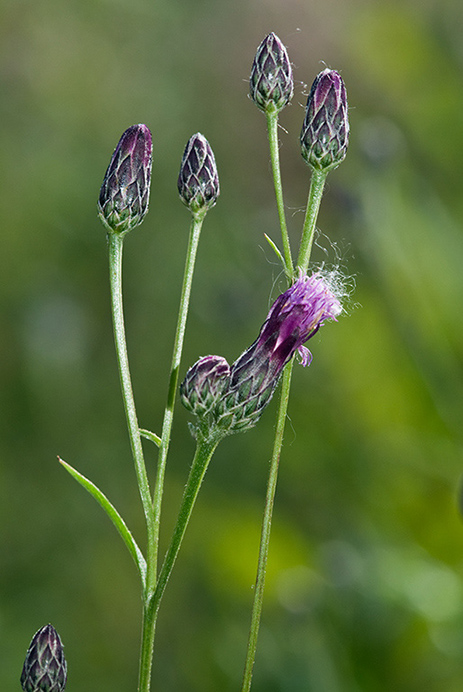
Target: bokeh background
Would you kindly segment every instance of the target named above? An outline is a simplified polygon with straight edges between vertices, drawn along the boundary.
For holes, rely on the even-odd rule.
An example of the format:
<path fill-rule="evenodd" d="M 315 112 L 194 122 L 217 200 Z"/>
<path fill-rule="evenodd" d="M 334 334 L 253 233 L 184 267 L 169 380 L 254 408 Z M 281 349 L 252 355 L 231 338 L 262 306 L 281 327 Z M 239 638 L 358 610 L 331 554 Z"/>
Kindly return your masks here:
<path fill-rule="evenodd" d="M 462 470 L 463 242 L 463 5 L 457 0 L 2 0 L 0 7 L 0 239 L 0 688 L 16 691 L 26 648 L 35 630 L 50 621 L 63 636 L 69 668 L 69 691 L 136 690 L 141 606 L 135 567 L 110 522 L 92 499 L 57 465 L 57 453 L 98 484 L 118 507 L 143 545 L 143 524 L 125 427 L 110 325 L 105 234 L 95 212 L 102 177 L 119 136 L 131 123 L 144 122 L 154 131 L 155 153 L 150 214 L 125 243 L 125 293 L 129 350 L 141 425 L 160 431 L 190 215 L 177 198 L 176 179 L 183 148 L 190 135 L 200 130 L 210 141 L 218 162 L 222 195 L 203 228 L 182 372 L 206 352 L 234 359 L 254 340 L 271 300 L 285 284 L 263 233 L 279 241 L 264 118 L 247 97 L 247 82 L 256 46 L 272 30 L 287 44 L 296 80 L 295 99 L 281 115 L 281 159 L 291 241 L 297 247 L 310 176 L 297 145 L 306 96 L 314 76 L 327 65 L 341 71 L 348 88 L 352 140 L 346 161 L 330 176 L 321 211 L 314 262 L 342 268 L 352 289 L 346 314 L 335 324 L 326 325 L 311 343 L 313 365 L 296 369 L 277 494 L 265 604 L 253 689 L 257 692 L 458 692 L 463 680 L 463 532 L 458 506 Z M 209 471 L 159 618 L 153 691 L 214 692 L 240 689 L 265 488 L 277 404 L 276 397 L 255 430 L 223 441 Z M 162 541 L 167 544 L 194 449 L 187 427 L 188 415 L 179 405 L 167 477 Z M 145 445 L 151 474 L 155 467 L 155 449 Z"/>

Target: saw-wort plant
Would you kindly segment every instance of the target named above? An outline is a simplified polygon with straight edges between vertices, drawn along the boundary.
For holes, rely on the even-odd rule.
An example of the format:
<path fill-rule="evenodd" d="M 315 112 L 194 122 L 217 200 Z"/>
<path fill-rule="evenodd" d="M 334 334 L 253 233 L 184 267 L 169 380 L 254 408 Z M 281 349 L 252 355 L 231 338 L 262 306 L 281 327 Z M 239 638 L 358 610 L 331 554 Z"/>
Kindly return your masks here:
<path fill-rule="evenodd" d="M 277 241 L 265 236 L 281 265 L 287 288 L 275 299 L 255 340 L 232 364 L 218 354 L 201 357 L 187 372 L 179 386 L 184 340 L 197 252 L 203 223 L 209 210 L 216 204 L 220 191 L 216 159 L 208 141 L 200 132 L 192 136 L 185 147 L 177 183 L 179 196 L 192 215 L 163 421 L 155 431 L 139 427 L 131 379 L 125 333 L 122 288 L 122 258 L 125 239 L 143 221 L 148 211 L 152 162 L 152 134 L 145 124 L 132 125 L 121 136 L 105 173 L 98 200 L 98 214 L 107 232 L 112 320 L 122 394 L 141 504 L 146 525 L 146 548 L 142 550 L 118 510 L 94 483 L 61 458 L 62 466 L 94 497 L 112 521 L 133 558 L 139 573 L 143 608 L 138 692 L 150 691 L 154 642 L 158 613 L 210 460 L 221 442 L 226 436 L 255 427 L 279 385 L 279 402 L 266 496 L 248 643 L 245 657 L 242 692 L 250 691 L 260 623 L 275 492 L 294 364 L 299 359 L 304 367 L 310 364 L 312 357 L 305 344 L 327 320 L 336 320 L 343 311 L 344 290 L 339 272 L 309 267 L 316 223 L 327 175 L 345 159 L 349 134 L 348 111 L 345 86 L 338 72 L 326 68 L 315 78 L 308 97 L 300 135 L 301 153 L 312 172 L 297 257 L 293 257 L 287 229 L 279 160 L 278 124 L 280 111 L 290 102 L 293 95 L 292 67 L 285 46 L 273 32 L 259 44 L 252 66 L 250 78 L 250 97 L 266 118 L 276 204 L 281 230 L 281 250 Z M 196 447 L 170 543 L 161 561 L 159 552 L 162 500 L 176 405 L 179 399 L 193 416 L 190 426 Z M 36 633 L 28 651 L 21 679 L 24 692 L 61 692 L 65 687 L 67 671 L 60 638 L 52 626 L 48 624 Z M 145 463 L 142 438 L 148 438 L 158 449 L 157 471 L 151 478 Z"/>

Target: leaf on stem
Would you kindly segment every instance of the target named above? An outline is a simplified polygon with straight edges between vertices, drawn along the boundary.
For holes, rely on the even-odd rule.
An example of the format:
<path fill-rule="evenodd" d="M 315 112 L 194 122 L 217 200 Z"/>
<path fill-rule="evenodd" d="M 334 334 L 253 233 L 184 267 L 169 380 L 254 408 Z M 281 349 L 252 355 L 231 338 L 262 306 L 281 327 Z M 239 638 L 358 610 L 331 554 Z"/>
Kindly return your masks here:
<path fill-rule="evenodd" d="M 282 254 L 274 242 L 268 235 L 264 233 L 264 237 L 265 237 L 270 246 L 273 250 L 278 258 L 281 262 L 286 272 L 286 264 Z"/>
<path fill-rule="evenodd" d="M 99 489 L 97 486 L 58 456 L 58 461 L 70 474 L 74 478 L 91 494 L 104 510 L 115 526 L 122 538 L 133 558 L 139 570 L 143 585 L 145 585 L 146 569 L 146 561 L 141 551 L 126 524 L 116 509 L 103 493 Z"/>
<path fill-rule="evenodd" d="M 161 446 L 162 438 L 153 432 L 146 429 L 141 429 L 140 427 L 139 431 L 140 435 L 145 438 L 153 442 L 158 448 Z"/>

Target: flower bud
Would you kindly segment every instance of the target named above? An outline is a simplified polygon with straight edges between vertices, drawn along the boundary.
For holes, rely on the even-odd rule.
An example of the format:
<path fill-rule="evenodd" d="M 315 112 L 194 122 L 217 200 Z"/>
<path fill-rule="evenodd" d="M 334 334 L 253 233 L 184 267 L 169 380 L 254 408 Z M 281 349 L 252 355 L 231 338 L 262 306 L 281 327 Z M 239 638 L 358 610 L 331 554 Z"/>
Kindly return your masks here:
<path fill-rule="evenodd" d="M 349 133 L 348 110 L 346 91 L 344 83 L 337 71 L 326 69 L 317 76 L 312 85 L 307 102 L 305 116 L 300 137 L 302 151 L 302 155 L 308 164 L 317 170 L 329 171 L 337 167 L 345 157 L 347 149 Z"/>
<path fill-rule="evenodd" d="M 206 138 L 201 133 L 196 133 L 189 140 L 185 148 L 178 178 L 178 189 L 180 197 L 193 214 L 204 213 L 215 205 L 220 192 L 219 179 L 214 154 Z"/>
<path fill-rule="evenodd" d="M 189 369 L 183 382 L 180 387 L 180 393 L 182 402 L 187 409 L 199 417 L 206 415 L 218 401 L 228 383 L 230 370 L 228 363 L 225 358 L 213 355 L 209 355 L 201 358 Z"/>
<path fill-rule="evenodd" d="M 41 628 L 34 636 L 27 652 L 20 680 L 24 692 L 61 692 L 65 689 L 67 673 L 67 667 L 60 638 L 56 630 L 50 624 Z"/>
<path fill-rule="evenodd" d="M 289 103 L 293 94 L 293 81 L 292 70 L 287 51 L 280 39 L 272 32 L 262 41 L 257 50 L 253 63 L 250 78 L 250 96 L 260 110 L 267 113 L 278 113 Z"/>
<path fill-rule="evenodd" d="M 101 187 L 98 203 L 98 209 L 100 218 L 109 231 L 122 235 L 130 231 L 142 222 L 148 210 L 151 177 L 152 157 L 152 138 L 150 130 L 146 125 L 138 124 L 130 127 L 124 132 L 113 154 Z"/>

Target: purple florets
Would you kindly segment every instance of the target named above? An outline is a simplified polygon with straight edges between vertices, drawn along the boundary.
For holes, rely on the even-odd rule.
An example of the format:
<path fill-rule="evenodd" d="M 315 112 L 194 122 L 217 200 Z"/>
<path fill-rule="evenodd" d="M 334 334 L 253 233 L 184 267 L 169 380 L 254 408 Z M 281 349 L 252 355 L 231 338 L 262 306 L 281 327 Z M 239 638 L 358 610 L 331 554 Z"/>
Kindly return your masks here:
<path fill-rule="evenodd" d="M 269 313 L 258 338 L 254 345 L 256 350 L 267 349 L 269 358 L 276 361 L 279 370 L 288 362 L 296 350 L 299 352 L 303 366 L 310 364 L 311 354 L 303 344 L 314 335 L 321 325 L 327 319 L 336 319 L 342 310 L 340 302 L 320 273 L 316 273 L 311 276 L 301 275 L 293 285 L 276 299 Z"/>
<path fill-rule="evenodd" d="M 220 430 L 224 434 L 245 430 L 255 425 L 272 396 L 284 367 L 297 351 L 300 355 L 302 364 L 307 366 L 311 361 L 311 354 L 304 345 L 318 330 L 326 319 L 336 319 L 342 311 L 341 303 L 327 280 L 319 271 L 309 276 L 301 274 L 295 283 L 275 300 L 255 342 L 233 363 L 228 373 L 225 360 L 217 356 L 209 356 L 201 360 L 190 369 L 181 387 L 182 401 L 187 408 L 198 416 L 202 435 L 211 430 Z M 211 376 L 213 380 L 209 386 L 205 387 L 205 378 Z M 203 404 L 204 398 L 209 403 L 208 407 Z"/>
<path fill-rule="evenodd" d="M 311 361 L 311 354 L 303 344 L 315 334 L 326 319 L 336 319 L 342 310 L 340 302 L 320 273 L 315 273 L 309 277 L 301 274 L 294 284 L 275 300 L 256 340 L 231 367 L 231 386 L 250 376 L 255 376 L 257 370 L 261 372 L 265 367 L 265 375 L 261 382 L 261 389 L 267 386 L 276 386 L 281 371 L 297 350 L 300 354 L 302 365 L 309 365 Z"/>

